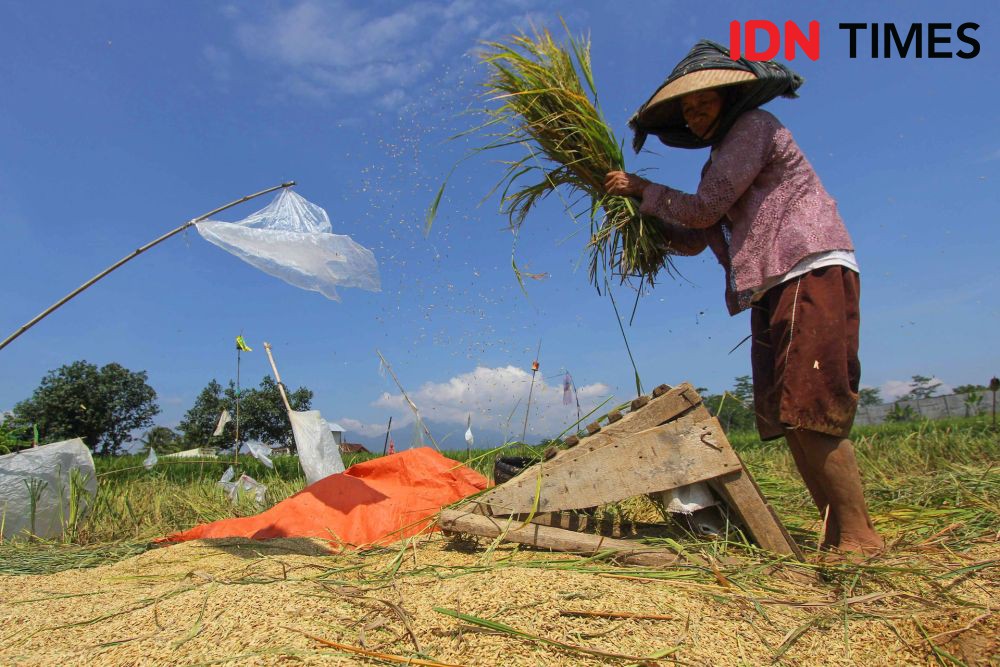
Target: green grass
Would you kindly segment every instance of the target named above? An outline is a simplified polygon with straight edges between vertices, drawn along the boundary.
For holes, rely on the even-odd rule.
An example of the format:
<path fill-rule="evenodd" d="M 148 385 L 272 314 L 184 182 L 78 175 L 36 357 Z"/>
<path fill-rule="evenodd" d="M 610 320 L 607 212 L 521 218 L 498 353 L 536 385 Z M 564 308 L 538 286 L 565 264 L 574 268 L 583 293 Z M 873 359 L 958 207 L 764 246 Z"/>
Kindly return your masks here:
<path fill-rule="evenodd" d="M 216 483 L 232 460 L 183 460 L 163 458 L 151 472 L 142 467 L 143 456 L 95 457 L 99 479 L 98 492 L 85 516 L 56 541 L 9 540 L 0 545 L 0 574 L 23 574 L 97 565 L 141 552 L 154 538 L 210 521 L 256 514 L 303 489 L 305 482 L 295 457 L 276 457 L 273 471 L 249 457 L 241 457 L 238 469 L 268 486 L 265 502 L 261 506 L 248 494 L 233 503 Z M 871 509 L 878 528 L 890 539 L 922 540 L 948 527 L 948 537 L 955 547 L 996 532 L 1000 516 L 1000 440 L 985 417 L 892 424 L 857 428 L 853 434 Z M 731 433 L 729 437 L 777 511 L 801 540 L 815 520 L 816 511 L 794 469 L 792 459 L 783 441 L 762 442 L 752 433 Z M 442 453 L 491 477 L 494 459 L 500 455 L 540 456 L 541 447 L 516 444 L 501 449 L 477 450 L 453 450 Z M 377 457 L 370 454 L 346 455 L 346 465 Z M 613 510 L 628 515 L 630 505 L 625 503 Z"/>

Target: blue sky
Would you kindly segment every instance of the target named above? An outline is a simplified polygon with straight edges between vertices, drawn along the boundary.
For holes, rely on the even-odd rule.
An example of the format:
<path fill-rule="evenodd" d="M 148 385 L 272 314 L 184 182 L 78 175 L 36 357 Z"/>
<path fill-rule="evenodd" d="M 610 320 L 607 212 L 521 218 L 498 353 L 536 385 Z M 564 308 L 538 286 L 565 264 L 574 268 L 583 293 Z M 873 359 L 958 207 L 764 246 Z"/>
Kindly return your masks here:
<path fill-rule="evenodd" d="M 474 123 L 483 73 L 474 58 L 478 44 L 534 24 L 557 27 L 561 15 L 574 33 L 590 34 L 595 76 L 609 124 L 624 138 L 627 120 L 699 37 L 728 41 L 728 21 L 754 19 L 821 23 L 821 58 L 791 63 L 806 78 L 799 100 L 778 100 L 767 106 L 790 128 L 839 206 L 854 241 L 862 271 L 862 383 L 893 395 L 913 373 L 934 376 L 949 385 L 986 381 L 1000 370 L 997 259 L 1000 147 L 997 39 L 1000 9 L 995 3 L 754 3 L 751 14 L 744 3 L 580 3 L 519 0 L 355 3 L 295 0 L 251 3 L 176 2 L 2 3 L 0 126 L 0 335 L 4 336 L 108 264 L 192 217 L 250 192 L 294 178 L 299 194 L 327 209 L 335 229 L 375 251 L 384 291 L 342 290 L 339 304 L 271 278 L 207 243 L 193 231 L 164 243 L 99 283 L 0 352 L 0 411 L 27 397 L 47 371 L 79 359 L 148 371 L 162 409 L 157 423 L 174 426 L 210 378 L 226 382 L 235 374 L 234 336 L 242 331 L 256 351 L 244 356 L 243 379 L 255 384 L 269 371 L 260 343 L 271 341 L 285 383 L 314 389 L 314 405 L 354 435 L 375 435 L 390 417 L 403 427 L 410 418 L 391 378 L 379 374 L 378 347 L 426 416 L 443 427 L 497 429 L 511 417 L 519 436 L 533 357 L 541 340 L 541 369 L 528 433 L 540 438 L 558 433 L 576 412 L 561 403 L 562 369 L 572 372 L 585 408 L 610 396 L 627 401 L 634 392 L 632 372 L 610 302 L 590 288 L 581 252 L 588 233 L 550 201 L 528 220 L 515 249 L 518 266 L 549 277 L 530 281 L 524 297 L 510 268 L 512 240 L 495 198 L 482 199 L 502 172 L 492 156 L 467 160 L 453 174 L 429 238 L 422 235 L 426 208 L 451 168 L 477 141 L 444 141 Z M 749 331 L 749 318 L 725 313 L 722 271 L 708 254 L 678 261 L 684 279 L 663 278 L 641 300 L 628 337 L 645 385 L 689 381 L 719 392 L 749 370 L 749 346 L 728 353 Z M 846 22 L 976 22 L 982 51 L 976 59 L 848 58 L 847 35 L 836 24 Z M 675 187 L 693 191 L 706 152 L 668 149 L 651 141 L 645 153 L 627 156 L 629 168 Z M 227 212 L 220 219 L 237 220 L 266 204 L 264 199 Z M 630 311 L 635 292 L 615 290 L 620 309 Z"/>

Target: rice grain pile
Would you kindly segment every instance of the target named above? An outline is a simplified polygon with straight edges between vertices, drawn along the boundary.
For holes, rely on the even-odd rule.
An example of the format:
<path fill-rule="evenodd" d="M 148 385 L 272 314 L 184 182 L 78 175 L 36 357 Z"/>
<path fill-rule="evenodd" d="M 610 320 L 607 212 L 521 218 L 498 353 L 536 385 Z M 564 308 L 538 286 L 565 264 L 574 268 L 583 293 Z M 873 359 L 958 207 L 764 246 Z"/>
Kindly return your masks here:
<path fill-rule="evenodd" d="M 714 573 L 688 567 L 654 571 L 579 560 L 570 556 L 464 543 L 435 534 L 393 549 L 330 556 L 320 543 L 303 540 L 193 542 L 154 550 L 110 566 L 32 577 L 0 577 L 0 663 L 20 665 L 176 665 L 376 664 L 475 665 L 617 665 L 640 664 L 727 665 L 785 664 L 814 665 L 984 664 L 999 651 L 996 639 L 1000 627 L 994 606 L 1000 592 L 997 544 L 978 544 L 964 554 L 942 549 L 904 553 L 863 566 L 832 566 L 824 570 L 826 581 L 803 582 L 806 565 L 760 577 L 767 564 L 747 559 Z"/>

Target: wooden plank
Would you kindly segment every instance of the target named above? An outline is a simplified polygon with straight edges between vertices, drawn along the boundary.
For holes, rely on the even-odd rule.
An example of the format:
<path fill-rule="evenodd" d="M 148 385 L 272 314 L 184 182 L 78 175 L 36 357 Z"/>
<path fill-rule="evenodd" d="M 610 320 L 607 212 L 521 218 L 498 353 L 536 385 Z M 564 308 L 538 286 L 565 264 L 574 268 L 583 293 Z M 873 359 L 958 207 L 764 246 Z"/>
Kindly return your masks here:
<path fill-rule="evenodd" d="M 616 438 L 603 447 L 587 451 L 569 461 L 560 457 L 534 466 L 506 483 L 477 498 L 478 502 L 487 504 L 492 515 L 524 514 L 530 512 L 535 504 L 539 474 L 542 478 L 537 511 L 544 512 L 585 508 L 686 485 L 742 469 L 739 459 L 729 446 L 721 427 L 715 418 L 695 422 L 696 415 L 690 415 L 636 434 Z M 571 453 L 584 449 L 582 444 Z"/>
<path fill-rule="evenodd" d="M 690 384 L 684 383 L 649 402 L 644 408 L 624 415 L 595 434 L 578 440 L 576 436 L 571 436 L 566 441 L 573 440 L 571 449 L 560 451 L 553 459 L 542 464 L 551 470 L 556 466 L 567 465 L 585 456 L 590 452 L 614 442 L 618 436 L 633 434 L 661 425 L 682 415 L 690 414 L 692 410 L 702 419 L 710 416 L 701 404 L 701 398 Z M 497 490 L 512 484 L 519 485 L 535 472 L 530 468 L 518 476 L 480 497 L 481 502 L 491 503 L 490 499 Z M 533 494 L 534 482 L 531 482 Z"/>
<path fill-rule="evenodd" d="M 740 470 L 725 475 L 711 481 L 711 485 L 720 493 L 731 509 L 735 510 L 759 546 L 778 555 L 790 555 L 799 560 L 803 560 L 803 555 L 784 527 L 771 506 L 767 503 L 750 474 L 741 466 Z"/>
<path fill-rule="evenodd" d="M 502 534 L 503 540 L 556 551 L 571 552 L 587 556 L 610 550 L 617 552 L 615 559 L 621 562 L 654 567 L 674 564 L 681 560 L 680 556 L 671 551 L 647 547 L 638 543 L 533 524 L 522 525 L 517 521 L 493 518 L 458 510 L 444 509 L 441 513 L 439 524 L 446 532 L 471 534 L 494 539 Z M 688 557 L 692 561 L 701 560 L 694 557 Z"/>
<path fill-rule="evenodd" d="M 701 405 L 701 398 L 689 383 L 684 383 L 652 400 L 642 408 L 626 414 L 605 426 L 595 434 L 582 438 L 580 442 L 581 447 L 577 447 L 577 455 L 582 451 L 602 446 L 617 436 L 637 433 L 661 425 L 686 413 L 695 406 Z"/>

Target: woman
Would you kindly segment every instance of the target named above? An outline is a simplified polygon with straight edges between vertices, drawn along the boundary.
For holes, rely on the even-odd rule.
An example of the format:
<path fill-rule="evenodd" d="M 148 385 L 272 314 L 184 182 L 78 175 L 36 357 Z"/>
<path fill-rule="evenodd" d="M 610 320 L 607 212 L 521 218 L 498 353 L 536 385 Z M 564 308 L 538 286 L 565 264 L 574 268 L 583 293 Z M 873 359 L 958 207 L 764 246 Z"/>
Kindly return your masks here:
<path fill-rule="evenodd" d="M 672 147 L 712 147 L 696 194 L 688 194 L 619 170 L 606 175 L 605 187 L 609 194 L 640 198 L 640 211 L 661 221 L 673 254 L 694 255 L 709 247 L 727 272 L 726 302 L 731 315 L 750 307 L 755 409 L 759 434 L 764 441 L 785 436 L 801 474 L 824 520 L 824 546 L 846 552 L 874 554 L 885 546 L 869 518 L 852 443 L 848 438 L 856 409 L 860 370 L 857 354 L 859 277 L 851 240 L 831 198 L 787 129 L 771 114 L 756 107 L 778 95 L 792 96 L 803 80 L 780 64 L 733 61 L 722 46 L 703 40 L 685 59 L 629 123 L 636 132 L 636 151 L 650 132 Z"/>

